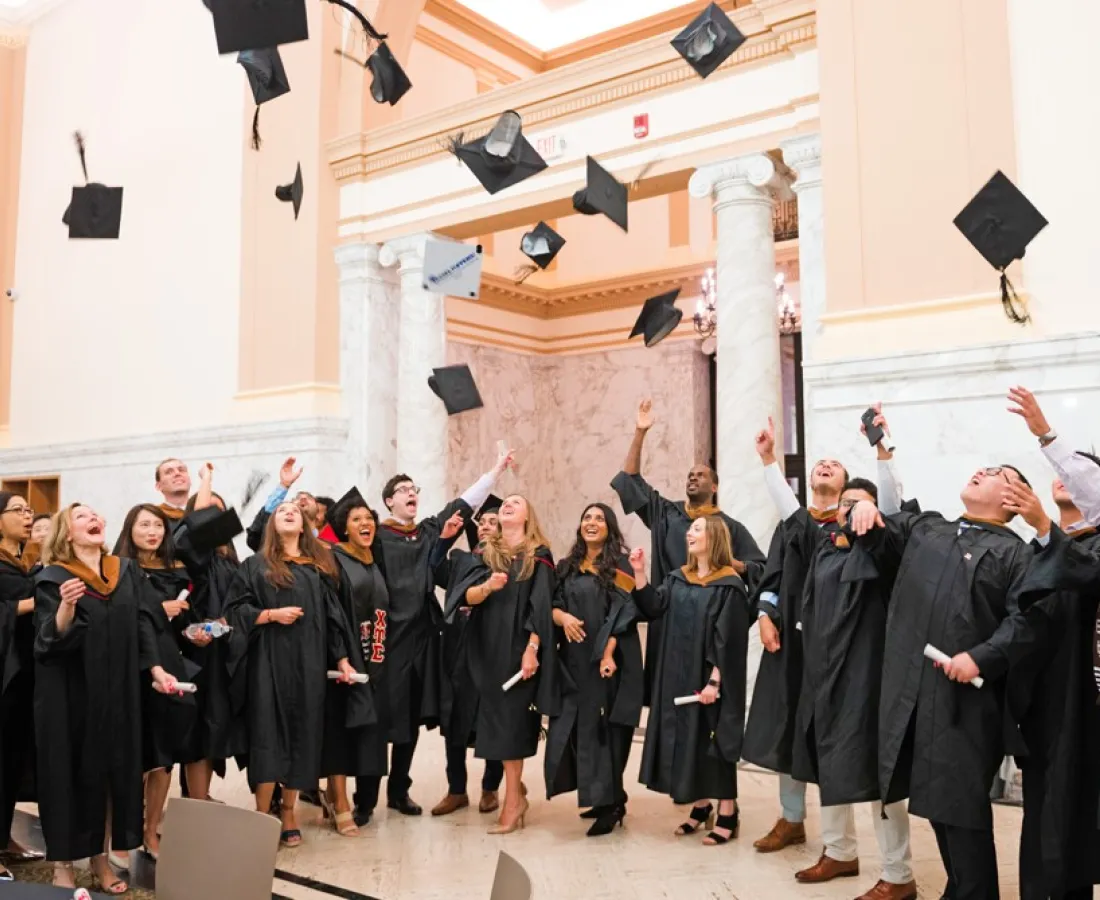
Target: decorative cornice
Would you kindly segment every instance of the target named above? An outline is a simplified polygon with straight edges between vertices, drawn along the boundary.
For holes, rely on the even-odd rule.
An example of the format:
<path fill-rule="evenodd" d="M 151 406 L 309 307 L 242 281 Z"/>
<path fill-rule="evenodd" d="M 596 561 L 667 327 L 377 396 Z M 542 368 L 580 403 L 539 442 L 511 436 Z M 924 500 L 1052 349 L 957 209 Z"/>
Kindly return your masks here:
<path fill-rule="evenodd" d="M 0 5 L 0 27 L 7 25 L 28 26 L 41 17 L 66 2 L 68 0 L 25 0 L 20 6 L 12 7 Z"/>
<path fill-rule="evenodd" d="M 415 33 L 415 40 L 465 65 L 479 73 L 485 73 L 500 85 L 512 84 L 521 80 L 519 75 L 493 63 L 467 48 L 441 35 L 422 24 L 418 24 Z"/>
<path fill-rule="evenodd" d="M 536 72 L 544 71 L 544 55 L 539 49 L 454 0 L 427 0 L 424 7 L 424 13 L 457 29 L 468 36 L 503 54 Z"/>
<path fill-rule="evenodd" d="M 519 111 L 527 131 L 586 115 L 598 107 L 680 87 L 697 79 L 696 74 L 668 45 L 665 35 L 637 43 L 613 54 L 585 60 L 495 90 L 448 108 L 374 130 L 337 139 L 327 146 L 329 163 L 337 181 L 359 180 L 384 170 L 421 163 L 445 154 L 445 137 L 460 131 L 472 136 L 490 131 L 503 108 Z M 712 75 L 711 79 L 789 53 L 816 41 L 816 19 L 812 13 L 800 17 L 797 21 L 784 23 L 781 30 L 762 30 L 758 18 L 748 14 L 754 7 L 743 7 L 732 16 L 741 28 L 756 25 L 756 33 Z"/>

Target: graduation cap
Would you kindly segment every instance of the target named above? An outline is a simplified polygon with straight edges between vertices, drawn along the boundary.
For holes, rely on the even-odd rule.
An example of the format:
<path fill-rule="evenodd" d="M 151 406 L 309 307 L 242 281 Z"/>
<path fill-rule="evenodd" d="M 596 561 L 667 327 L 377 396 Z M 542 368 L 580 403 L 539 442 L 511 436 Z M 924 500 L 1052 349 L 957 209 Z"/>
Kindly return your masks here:
<path fill-rule="evenodd" d="M 646 300 L 630 334 L 630 339 L 642 334 L 647 348 L 655 346 L 676 328 L 682 319 L 683 313 L 674 303 L 680 292 L 680 287 L 669 292 Z"/>
<path fill-rule="evenodd" d="M 531 900 L 532 894 L 532 887 L 530 878 L 523 867 L 512 857 L 502 851 L 499 855 L 493 883 L 489 900 Z"/>
<path fill-rule="evenodd" d="M 357 508 L 365 508 L 370 509 L 369 505 L 357 487 L 353 487 L 336 501 L 328 517 L 329 524 L 341 543 L 346 543 L 348 539 L 346 527 L 347 518 L 351 511 Z"/>
<path fill-rule="evenodd" d="M 212 552 L 218 548 L 229 543 L 245 530 L 236 511 L 231 508 L 222 512 L 216 505 L 189 513 L 186 520 L 187 529 L 186 540 L 196 551 L 204 553 Z"/>
<path fill-rule="evenodd" d="M 387 44 L 382 42 L 367 60 L 366 66 L 372 73 L 371 95 L 376 103 L 389 103 L 392 107 L 405 95 L 412 86 L 411 81 L 390 50 Z"/>
<path fill-rule="evenodd" d="M 540 221 L 534 229 L 524 234 L 521 240 L 520 251 L 542 270 L 547 268 L 566 243 L 565 239 L 544 222 Z"/>
<path fill-rule="evenodd" d="M 478 544 L 478 526 L 483 515 L 497 512 L 504 501 L 491 493 L 476 512 L 464 525 L 464 531 L 467 538 L 468 546 L 472 551 Z"/>
<path fill-rule="evenodd" d="M 238 53 L 237 62 L 245 69 L 256 106 L 252 128 L 252 146 L 256 151 L 261 147 L 261 141 L 258 128 L 259 124 L 260 105 L 290 92 L 290 84 L 277 46 L 258 50 L 248 50 Z"/>
<path fill-rule="evenodd" d="M 428 386 L 444 403 L 448 416 L 480 408 L 484 406 L 469 366 L 464 364 L 433 369 L 433 375 L 428 378 Z"/>
<path fill-rule="evenodd" d="M 455 241 L 428 238 L 425 246 L 422 288 L 428 291 L 475 299 L 479 296 L 483 257 L 482 245 L 473 246 Z"/>
<path fill-rule="evenodd" d="M 593 158 L 589 156 L 587 160 L 587 172 L 586 187 L 574 194 L 572 199 L 574 210 L 584 215 L 603 214 L 621 227 L 625 233 L 628 229 L 627 205 L 628 199 L 628 187 L 617 180 Z"/>
<path fill-rule="evenodd" d="M 547 164 L 522 133 L 522 120 L 517 112 L 509 110 L 502 114 L 488 134 L 472 142 L 464 142 L 462 132 L 451 139 L 447 148 L 468 167 L 488 193 L 493 194 L 518 183 L 546 169 Z"/>
<path fill-rule="evenodd" d="M 1006 314 L 1011 321 L 1022 324 L 1031 320 L 1026 310 L 1017 308 L 1018 298 L 1004 271 L 1010 263 L 1023 258 L 1027 245 L 1049 223 L 1015 185 L 999 169 L 956 217 L 953 223 L 978 251 L 1000 274 L 1001 301 Z"/>
<path fill-rule="evenodd" d="M 86 163 L 86 144 L 80 131 L 73 133 L 86 185 L 73 187 L 69 206 L 63 215 L 62 221 L 69 229 L 69 238 L 119 239 L 123 194 L 123 187 L 109 187 L 103 184 L 89 182 Z"/>
<path fill-rule="evenodd" d="M 703 79 L 708 77 L 745 42 L 746 37 L 732 22 L 716 3 L 712 2 L 706 9 L 672 40 L 672 45 Z"/>
<path fill-rule="evenodd" d="M 283 202 L 291 202 L 293 205 L 295 221 L 298 218 L 303 196 L 303 183 L 300 162 L 297 167 L 295 178 L 291 183 L 285 185 L 277 186 L 275 190 L 275 195 L 277 199 Z"/>
<path fill-rule="evenodd" d="M 212 0 L 207 4 L 213 16 L 219 54 L 225 54 L 249 50 L 260 50 L 285 44 L 308 40 L 309 34 L 305 0 Z"/>

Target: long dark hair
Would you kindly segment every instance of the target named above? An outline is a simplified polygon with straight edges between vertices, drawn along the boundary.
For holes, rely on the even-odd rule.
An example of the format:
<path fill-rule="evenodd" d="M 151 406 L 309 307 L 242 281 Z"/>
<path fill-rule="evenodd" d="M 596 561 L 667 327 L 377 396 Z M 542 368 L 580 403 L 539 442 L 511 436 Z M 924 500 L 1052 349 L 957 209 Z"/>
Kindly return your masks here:
<path fill-rule="evenodd" d="M 276 530 L 276 518 L 277 509 L 269 518 L 264 531 L 263 541 L 260 553 L 266 564 L 265 577 L 269 584 L 277 588 L 288 588 L 294 584 L 294 577 L 284 556 L 281 539 Z M 301 516 L 303 525 L 299 540 L 299 551 L 302 558 L 310 562 L 324 575 L 334 578 L 338 577 L 338 571 L 332 554 L 325 543 L 313 535 L 312 529 L 302 512 Z M 286 505 L 287 500 L 278 506 Z"/>
<path fill-rule="evenodd" d="M 134 506 L 126 515 L 121 532 L 112 553 L 116 556 L 138 560 L 140 551 L 133 541 L 132 530 L 139 515 L 143 512 L 147 512 L 159 519 L 164 526 L 164 537 L 160 545 L 153 554 L 154 559 L 158 561 L 166 568 L 171 568 L 174 562 L 175 552 L 172 536 L 171 524 L 163 511 L 154 505 L 146 503 Z"/>
<path fill-rule="evenodd" d="M 221 556 L 235 565 L 239 565 L 239 558 L 232 540 L 218 548 L 216 552 Z M 185 513 L 189 514 L 195 511 L 198 494 L 193 494 L 188 500 L 185 506 Z M 215 492 L 211 492 L 212 498 L 220 501 L 222 510 L 227 510 L 229 507 L 221 496 Z"/>
<path fill-rule="evenodd" d="M 595 561 L 598 581 L 605 587 L 610 587 L 614 584 L 618 561 L 626 552 L 626 546 L 615 512 L 603 502 L 589 503 L 583 510 L 580 519 L 581 523 L 589 510 L 596 508 L 603 513 L 607 529 L 607 537 Z M 580 524 L 578 524 L 574 545 L 567 556 L 560 561 L 558 569 L 561 578 L 580 572 L 580 567 L 587 557 L 588 547 L 583 537 Z"/>

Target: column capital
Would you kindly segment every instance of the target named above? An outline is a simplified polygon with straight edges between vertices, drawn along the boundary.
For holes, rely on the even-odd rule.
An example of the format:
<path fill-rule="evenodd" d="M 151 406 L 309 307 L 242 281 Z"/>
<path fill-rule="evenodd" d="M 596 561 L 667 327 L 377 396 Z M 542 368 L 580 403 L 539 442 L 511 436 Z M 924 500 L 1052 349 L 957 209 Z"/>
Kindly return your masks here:
<path fill-rule="evenodd" d="M 812 134 L 794 138 L 780 143 L 785 163 L 797 173 L 797 179 L 791 188 L 797 193 L 809 187 L 819 187 L 821 183 L 822 146 L 820 134 Z"/>
<path fill-rule="evenodd" d="M 401 273 L 422 268 L 424 260 L 424 253 L 427 240 L 430 234 L 425 232 L 415 234 L 397 237 L 387 242 L 380 248 L 379 257 L 379 262 L 381 266 L 388 268 L 399 264 Z"/>
<path fill-rule="evenodd" d="M 761 153 L 755 153 L 703 166 L 695 171 L 689 181 L 689 194 L 696 198 L 703 198 L 719 192 L 722 188 L 729 187 L 745 189 L 761 198 L 770 198 L 787 187 L 787 180 L 769 155 Z"/>

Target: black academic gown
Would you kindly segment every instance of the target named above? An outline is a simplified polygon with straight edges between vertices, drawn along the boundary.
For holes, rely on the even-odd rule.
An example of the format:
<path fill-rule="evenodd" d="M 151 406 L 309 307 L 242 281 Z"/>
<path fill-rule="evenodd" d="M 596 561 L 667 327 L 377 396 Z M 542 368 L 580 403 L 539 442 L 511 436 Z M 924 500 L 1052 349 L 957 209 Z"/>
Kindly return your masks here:
<path fill-rule="evenodd" d="M 325 724 L 321 775 L 381 776 L 386 774 L 387 764 L 385 716 L 377 698 L 385 689 L 386 642 L 388 637 L 388 595 L 383 577 L 378 565 L 351 554 L 342 544 L 333 549 L 340 573 L 338 597 L 347 627 L 345 638 L 348 648 L 348 660 L 357 672 L 367 674 L 370 680 L 364 684 L 347 685 L 328 681 L 325 700 Z"/>
<path fill-rule="evenodd" d="M 644 524 L 651 532 L 652 544 L 650 576 L 653 584 L 663 584 L 668 575 L 682 567 L 687 562 L 686 533 L 692 522 L 683 502 L 667 500 L 639 474 L 631 475 L 621 471 L 611 483 L 626 514 L 636 513 Z M 751 595 L 765 568 L 765 557 L 748 529 L 738 521 L 723 513 L 718 514 L 729 528 L 733 557 L 746 565 L 742 580 Z M 660 643 L 660 621 L 647 624 L 645 660 L 652 660 Z M 652 680 L 651 666 L 647 663 L 645 677 L 645 701 L 648 706 Z"/>
<path fill-rule="evenodd" d="M 760 662 L 746 728 L 743 755 L 749 762 L 780 773 L 791 774 L 793 763 L 793 748 L 797 711 L 803 680 L 803 645 L 796 627 L 802 618 L 802 602 L 808 573 L 821 531 L 830 533 L 836 530 L 835 513 L 823 518 L 803 509 L 777 526 L 772 537 L 766 566 L 756 586 L 757 608 L 769 616 L 780 633 L 780 648 L 778 652 L 764 652 Z M 764 591 L 778 595 L 778 607 L 758 599 Z"/>
<path fill-rule="evenodd" d="M 1055 526 L 1049 546 L 1037 555 L 1021 589 L 1021 605 L 1027 607 L 1028 621 L 1035 621 L 1043 635 L 1040 649 L 1009 673 L 1009 703 L 1028 752 L 1016 759 L 1023 772 L 1024 812 L 1019 864 L 1021 900 L 1046 900 L 1072 890 L 1100 883 L 1100 702 L 1093 670 L 1100 582 L 1100 535 L 1092 528 L 1068 536 Z"/>
<path fill-rule="evenodd" d="M 529 758 L 536 754 L 542 715 L 556 716 L 560 707 L 559 673 L 552 613 L 556 576 L 551 552 L 545 547 L 537 549 L 533 574 L 525 580 L 518 580 L 521 560 L 514 561 L 506 585 L 472 608 L 467 625 L 468 665 L 479 696 L 476 724 L 475 756 L 482 759 L 507 761 Z M 446 619 L 451 620 L 466 603 L 466 591 L 489 580 L 491 570 L 480 560 L 459 580 L 453 580 L 446 601 Z M 520 670 L 522 658 L 532 632 L 540 638 L 539 667 L 533 678 L 522 680 L 506 692 L 502 685 Z"/>
<path fill-rule="evenodd" d="M 822 806 L 868 802 L 879 799 L 878 766 L 878 714 L 888 601 L 892 580 L 889 573 L 882 574 L 866 549 L 858 544 L 850 547 L 848 537 L 835 530 L 825 531 L 813 525 L 806 510 L 801 509 L 793 516 L 803 518 L 802 531 L 817 543 L 806 580 L 801 613 L 801 630 L 789 639 L 802 641 L 804 658 L 802 690 L 797 709 L 791 776 L 800 781 L 818 784 Z"/>
<path fill-rule="evenodd" d="M 473 515 L 466 501 L 457 498 L 436 515 L 407 528 L 389 520 L 380 524 L 376 539 L 385 559 L 384 573 L 389 594 L 389 632 L 387 636 L 387 670 L 390 689 L 389 742 L 397 744 L 410 743 L 421 725 L 434 728 L 439 722 L 439 637 L 442 624 L 442 613 L 435 595 L 435 579 L 432 566 L 433 551 L 441 539 L 441 526 L 457 511 L 466 519 Z"/>
<path fill-rule="evenodd" d="M 753 613 L 743 581 L 730 569 L 715 572 L 702 583 L 682 570 L 671 573 L 660 587 L 650 586 L 635 592 L 635 602 L 643 614 L 652 619 L 663 619 L 661 642 L 652 661 L 654 678 L 639 780 L 653 791 L 669 795 L 675 803 L 684 804 L 704 799 L 736 799 L 736 765 L 741 756 L 745 710 L 747 642 Z M 710 706 L 695 703 L 677 707 L 674 698 L 691 695 L 705 688 L 715 665 L 721 676 L 720 698 Z"/>
<path fill-rule="evenodd" d="M 294 582 L 287 588 L 276 588 L 266 580 L 266 561 L 257 554 L 242 564 L 231 586 L 224 613 L 233 630 L 228 672 L 233 680 L 234 714 L 246 717 L 248 737 L 247 766 L 250 786 L 273 782 L 295 790 L 315 790 L 321 771 L 327 671 L 348 654 L 345 638 L 348 629 L 333 585 L 310 564 L 288 563 Z M 262 610 L 299 606 L 305 613 L 293 625 L 255 623 Z"/>
<path fill-rule="evenodd" d="M 447 741 L 453 745 L 474 747 L 479 701 L 479 691 L 474 681 L 469 656 L 468 626 L 472 608 L 459 601 L 460 605 L 442 626 L 440 649 L 441 660 L 440 699 L 440 729 Z M 480 554 L 456 550 L 449 557 L 439 560 L 435 567 L 437 582 L 445 584 L 448 598 L 457 584 L 467 582 L 473 571 L 480 565 Z"/>
<path fill-rule="evenodd" d="M 155 635 L 147 618 L 149 585 L 134 562 L 123 558 L 118 583 L 108 597 L 90 586 L 77 603 L 72 624 L 62 636 L 56 632 L 55 617 L 60 605 L 60 585 L 74 576 L 59 566 L 48 566 L 37 575 L 35 595 L 35 723 L 38 749 L 39 809 L 49 860 L 64 861 L 84 859 L 103 852 L 108 802 L 111 809 L 111 846 L 121 852 L 141 845 L 143 830 L 141 703 L 142 681 L 149 679 L 148 669 L 157 664 Z"/>
<path fill-rule="evenodd" d="M 992 830 L 991 786 L 1005 754 L 1007 732 L 1004 706 L 1005 677 L 1010 665 L 1034 650 L 1035 635 L 1019 610 L 1017 596 L 1032 556 L 1032 549 L 1011 530 L 996 524 L 977 523 L 965 528 L 934 513 L 916 515 L 905 512 L 886 517 L 886 525 L 859 539 L 879 564 L 899 567 L 888 612 L 879 715 L 879 794 L 887 804 L 909 797 L 910 813 L 946 825 L 977 830 Z M 949 655 L 968 651 L 981 672 L 984 688 L 953 682 L 922 655 L 927 643 Z"/>
<path fill-rule="evenodd" d="M 638 611 L 633 601 L 634 579 L 626 556 L 618 559 L 616 579 L 610 586 L 604 585 L 594 573 L 572 572 L 560 579 L 554 605 L 584 622 L 585 638 L 581 643 L 570 643 L 558 628 L 558 654 L 564 673 L 560 714 L 550 719 L 544 763 L 548 798 L 577 789 L 580 807 L 606 807 L 623 801 L 618 791 L 634 731 L 641 715 L 643 684 L 641 645 L 637 630 Z M 611 637 L 616 638 L 616 673 L 609 679 L 601 676 L 599 669 L 605 646 Z"/>
<path fill-rule="evenodd" d="M 194 731 L 197 719 L 196 695 L 170 696 L 157 692 L 147 679 L 142 686 L 143 767 L 146 772 L 156 769 L 171 769 L 174 765 L 192 763 L 204 758 L 196 753 Z M 184 656 L 182 631 L 190 619 L 183 613 L 170 620 L 164 610 L 163 602 L 176 599 L 191 584 L 186 568 L 181 567 L 168 569 L 142 568 L 143 573 L 151 589 L 145 595 L 148 617 L 155 637 L 160 665 L 178 681 L 193 682 L 200 669 Z"/>
<path fill-rule="evenodd" d="M 34 598 L 34 576 L 38 569 L 24 564 L 37 558 L 37 547 L 31 544 L 31 550 L 23 549 L 23 555 L 18 559 L 0 557 L 0 847 L 5 847 L 16 803 L 34 801 L 35 746 L 33 716 L 34 678 L 34 619 L 32 614 L 17 615 L 19 601 Z"/>

